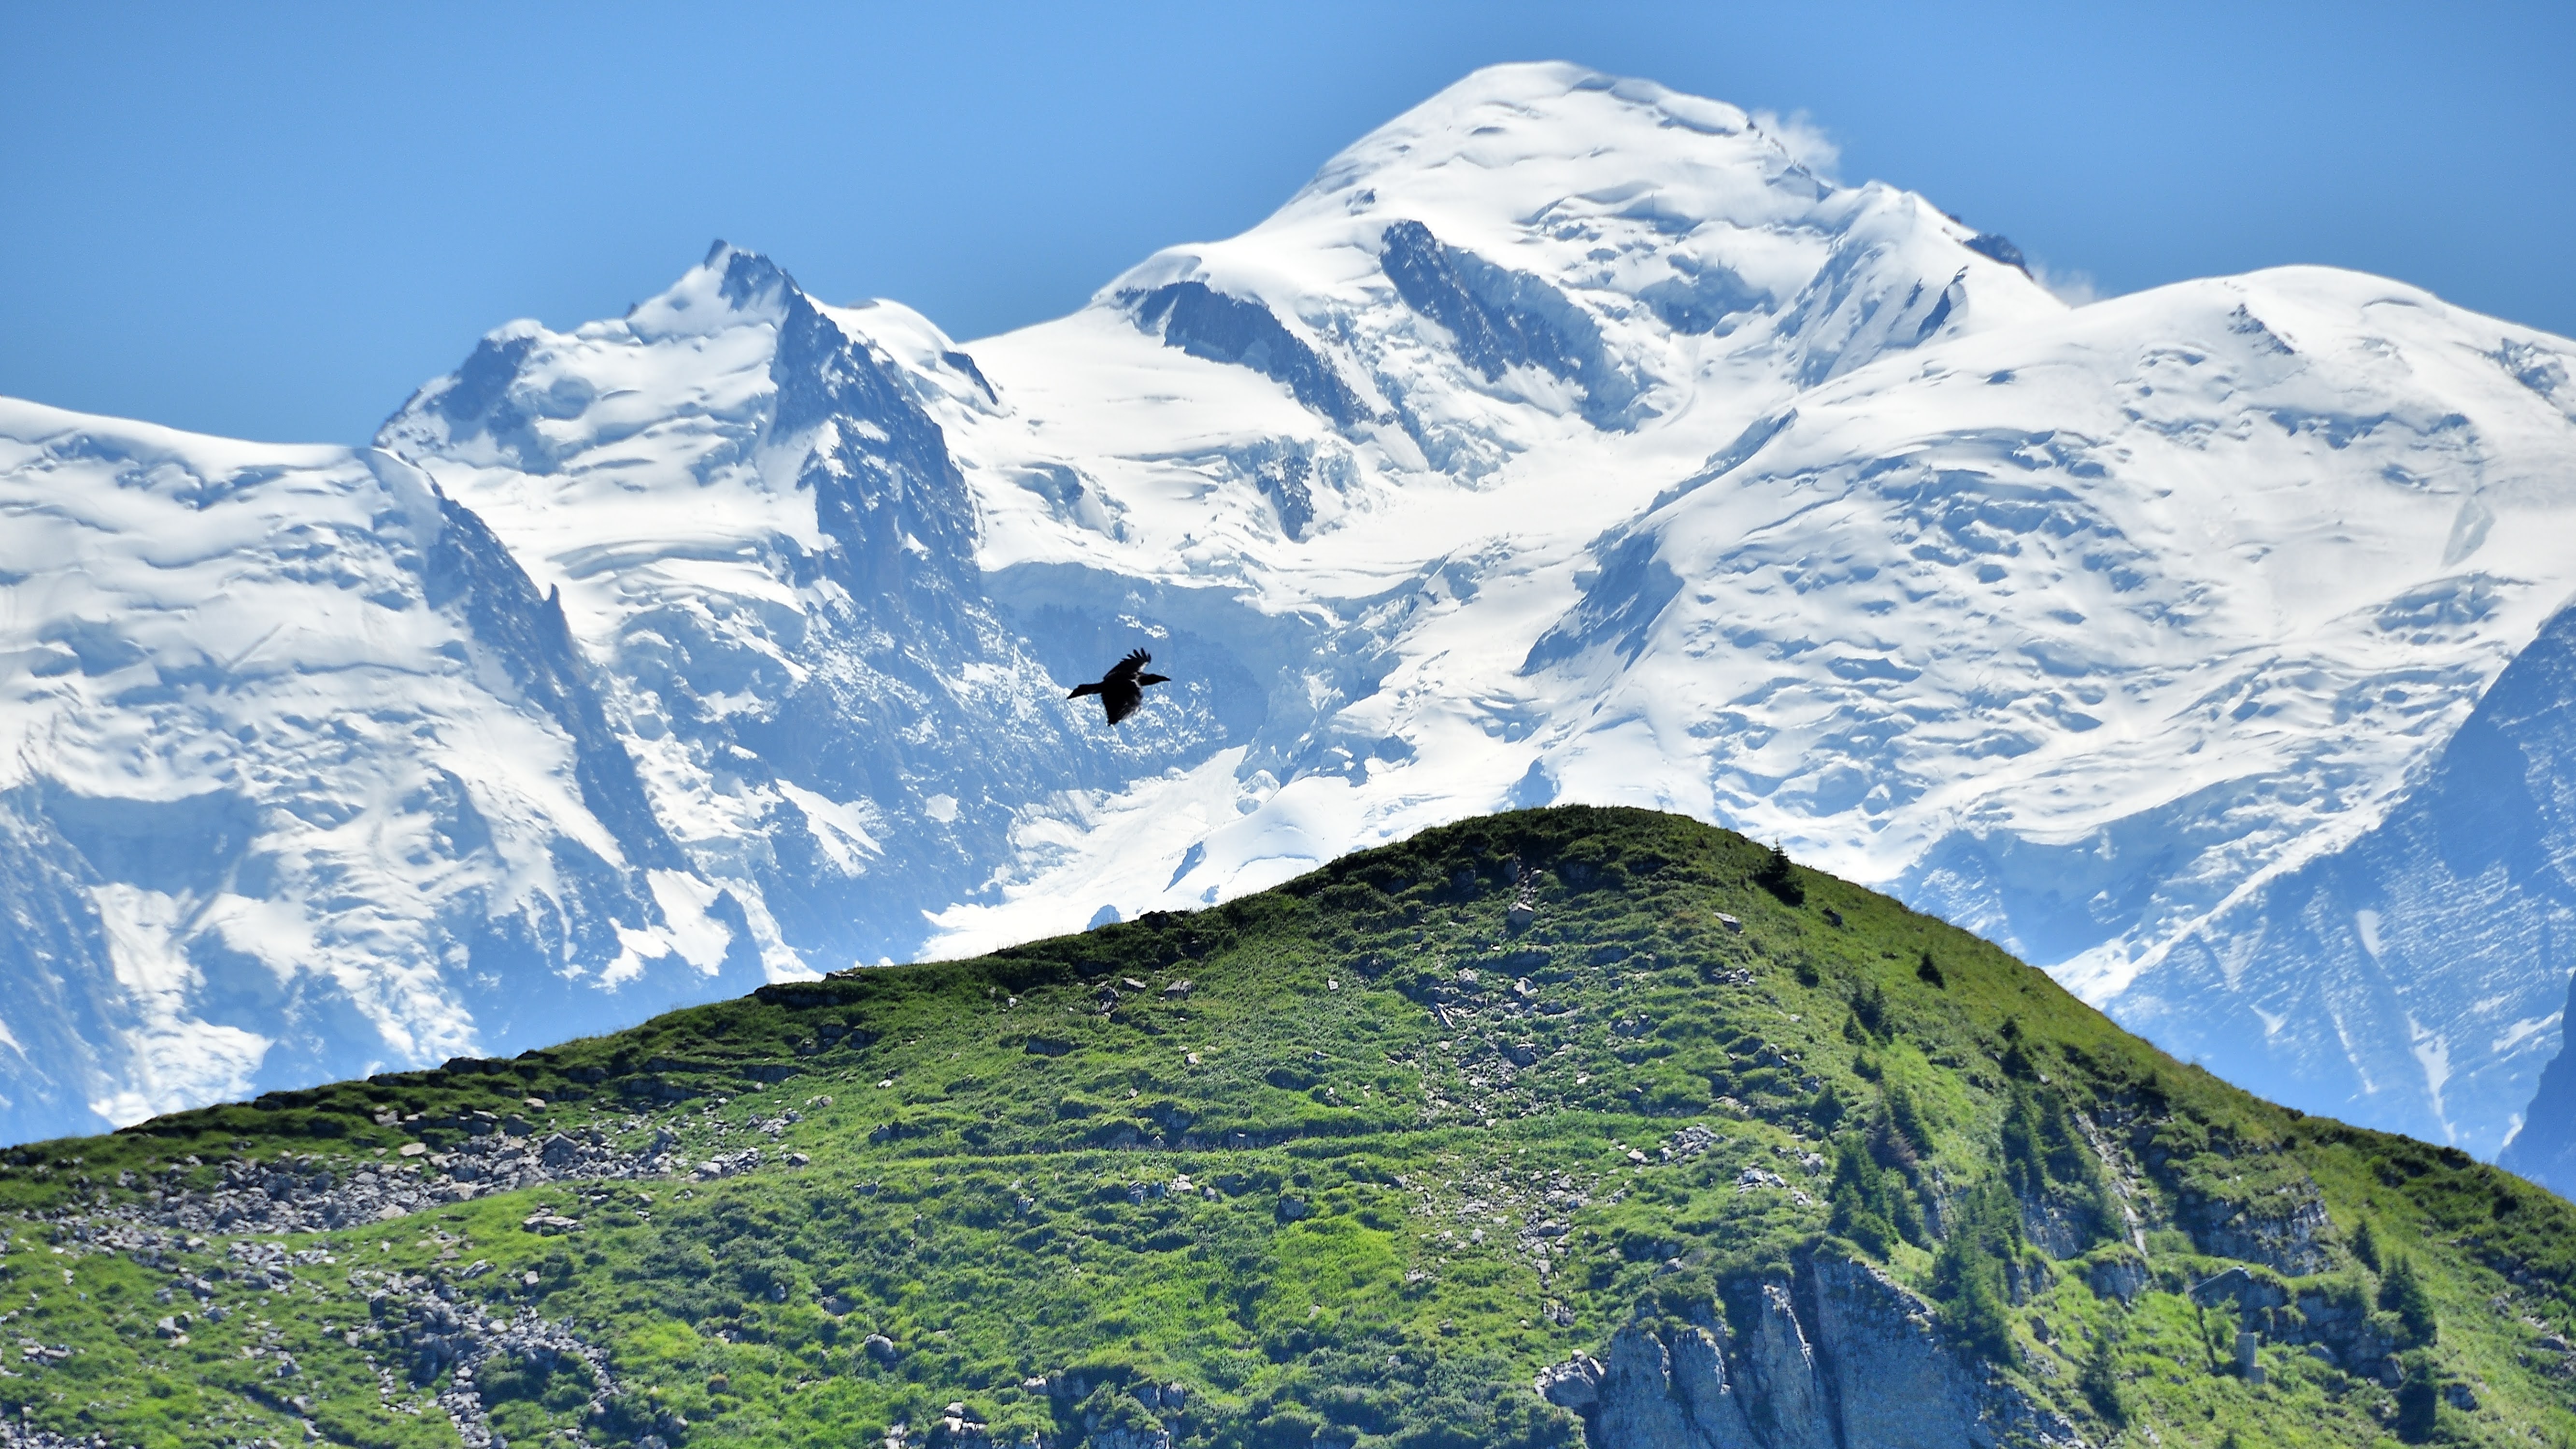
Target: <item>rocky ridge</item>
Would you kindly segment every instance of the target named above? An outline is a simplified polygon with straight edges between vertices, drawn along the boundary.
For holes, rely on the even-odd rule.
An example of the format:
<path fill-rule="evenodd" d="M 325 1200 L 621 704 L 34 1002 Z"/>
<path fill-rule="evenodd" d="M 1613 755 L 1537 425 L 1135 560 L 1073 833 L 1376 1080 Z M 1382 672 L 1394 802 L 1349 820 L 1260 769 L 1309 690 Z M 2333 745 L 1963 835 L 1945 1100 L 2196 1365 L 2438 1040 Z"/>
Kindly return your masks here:
<path fill-rule="evenodd" d="M 1752 1284 L 1739 1304 L 1694 1303 L 1683 1322 L 1632 1323 L 1614 1335 L 1605 1361 L 1578 1355 L 1541 1372 L 1534 1386 L 1542 1398 L 1582 1415 L 1591 1449 L 1987 1449 L 2009 1443 L 2080 1449 L 2088 1442 L 2065 1417 L 2034 1405 L 2007 1380 L 1983 1374 L 1935 1329 L 1933 1307 L 1870 1264 L 1820 1256 L 1806 1262 L 1796 1279 Z"/>

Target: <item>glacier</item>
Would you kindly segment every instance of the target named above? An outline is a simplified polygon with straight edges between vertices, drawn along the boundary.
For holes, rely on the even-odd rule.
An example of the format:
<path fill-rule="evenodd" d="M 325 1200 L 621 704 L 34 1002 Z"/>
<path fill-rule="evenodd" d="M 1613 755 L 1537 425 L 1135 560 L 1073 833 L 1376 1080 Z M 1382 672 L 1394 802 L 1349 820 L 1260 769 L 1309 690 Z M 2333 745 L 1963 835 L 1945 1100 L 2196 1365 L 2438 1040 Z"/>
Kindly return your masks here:
<path fill-rule="evenodd" d="M 1360 140 L 1251 231 L 1150 256 L 1061 320 L 962 344 L 898 302 L 826 303 L 766 257 L 725 244 L 629 315 L 561 331 L 512 322 L 399 408 L 368 449 L 279 448 L 0 405 L 0 716 L 11 992 L 0 1012 L 0 1130 L 22 1139 L 357 1072 L 519 1049 L 765 980 L 990 946 L 1262 889 L 1345 851 L 1479 811 L 1568 799 L 1674 808 L 1745 831 L 1988 934 L 2172 1049 L 2279 1100 L 2496 1154 L 2510 1142 L 2563 1039 L 2557 818 L 2512 836 L 2527 859 L 2422 865 L 2493 738 L 2517 740 L 2535 803 L 2566 789 L 2529 696 L 2576 580 L 2576 345 L 2349 271 L 2283 267 L 2069 307 L 2030 277 L 2016 248 L 1897 188 L 1820 178 L 1737 107 L 1552 63 L 1482 70 Z M 1137 644 L 1177 680 L 1116 732 L 1060 696 Z"/>
<path fill-rule="evenodd" d="M 382 452 L 237 444 L 0 401 L 0 570 L 9 605 L 0 618 L 0 828 L 12 845 L 0 881 L 9 929 L 0 957 L 0 1092 L 20 1138 L 84 1131 L 287 1082 L 345 1077 L 465 1052 L 492 1036 L 561 1035 L 762 978 L 756 957 L 728 948 L 738 903 L 695 887 L 601 711 L 557 604 L 537 591 L 488 528 Z"/>

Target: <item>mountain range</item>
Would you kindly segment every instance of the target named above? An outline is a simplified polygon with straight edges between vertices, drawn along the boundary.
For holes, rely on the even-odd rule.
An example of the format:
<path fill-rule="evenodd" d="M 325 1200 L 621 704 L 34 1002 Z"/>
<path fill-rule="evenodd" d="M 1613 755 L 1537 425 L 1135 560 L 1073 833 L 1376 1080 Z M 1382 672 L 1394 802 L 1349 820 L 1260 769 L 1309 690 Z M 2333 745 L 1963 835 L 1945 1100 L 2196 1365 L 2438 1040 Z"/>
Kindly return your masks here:
<path fill-rule="evenodd" d="M 899 303 L 828 304 L 761 255 L 721 243 L 665 293 L 570 332 L 512 322 L 398 408 L 369 448 L 273 447 L 0 402 L 0 797 L 5 1133 L 36 1138 L 282 1087 L 536 1046 L 692 1001 L 879 960 L 956 954 L 1261 890 L 1349 851 L 1492 808 L 1569 800 L 1669 808 L 1731 826 L 1989 936 L 2172 1051 L 2295 1107 L 2510 1155 L 2563 1038 L 2568 598 L 2576 589 L 2576 345 L 2353 272 L 2291 267 L 2067 305 L 2008 242 L 1886 184 L 1836 185 L 1735 107 L 1558 64 L 1482 70 L 1359 141 L 1252 231 L 1148 257 L 1064 319 L 963 345 Z M 1176 681 L 1114 732 L 1061 695 L 1137 645 Z"/>

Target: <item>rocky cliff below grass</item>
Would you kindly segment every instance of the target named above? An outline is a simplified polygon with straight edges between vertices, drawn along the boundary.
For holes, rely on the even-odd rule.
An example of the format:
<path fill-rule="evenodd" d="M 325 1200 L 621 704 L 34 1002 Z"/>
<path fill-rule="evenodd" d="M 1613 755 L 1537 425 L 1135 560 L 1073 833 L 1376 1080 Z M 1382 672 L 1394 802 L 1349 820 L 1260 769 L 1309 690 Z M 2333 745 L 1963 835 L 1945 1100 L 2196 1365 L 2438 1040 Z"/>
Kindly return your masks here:
<path fill-rule="evenodd" d="M 504 1060 L 467 1059 L 16 1150 L 0 1170 L 0 1443 L 44 1448 L 313 1442 L 501 1449 L 882 1443 L 896 1449 L 1915 1449 L 1937 1446 L 2552 1444 L 2576 1435 L 2576 1209 L 2461 1154 L 2268 1106 L 2153 1051 L 1990 945 L 1715 829 L 1648 812 L 1559 808 L 1439 829 L 1214 910 L 1144 919 L 969 960 L 844 973 Z"/>
<path fill-rule="evenodd" d="M 1738 1313 L 1722 1317 L 1703 1304 L 1683 1304 L 1684 1319 L 1659 1326 L 1634 1321 L 1614 1335 L 1605 1362 L 1579 1354 L 1539 1375 L 1540 1395 L 1581 1415 L 1594 1449 L 1872 1449 L 1878 1446 L 2073 1445 L 2085 1442 L 2078 1427 L 1943 1338 L 1936 1308 L 1869 1263 L 1828 1255 L 1806 1260 L 1789 1279 L 1746 1284 Z M 1740 1315 L 1746 1326 L 1739 1335 L 1726 1319 Z"/>

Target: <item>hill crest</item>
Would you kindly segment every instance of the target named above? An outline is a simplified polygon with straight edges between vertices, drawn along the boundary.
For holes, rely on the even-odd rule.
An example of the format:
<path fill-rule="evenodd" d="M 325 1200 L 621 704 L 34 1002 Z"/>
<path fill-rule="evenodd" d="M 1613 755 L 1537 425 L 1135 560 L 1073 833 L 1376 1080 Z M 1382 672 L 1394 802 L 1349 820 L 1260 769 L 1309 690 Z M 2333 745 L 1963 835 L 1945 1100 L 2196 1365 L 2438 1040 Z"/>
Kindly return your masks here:
<path fill-rule="evenodd" d="M 981 957 L 778 984 L 609 1036 L 156 1119 L 111 1137 L 20 1148 L 0 1173 L 0 1265 L 26 1352 L 0 1393 L 15 1432 L 154 1446 L 311 1435 L 346 1443 L 754 1444 L 885 1438 L 928 1446 L 1280 1449 L 1487 1443 L 1615 1449 L 2021 1443 L 2376 1443 L 2387 1432 L 2500 1444 L 2565 1433 L 2576 1211 L 2464 1155 L 2275 1109 L 2153 1051 L 1991 945 L 1713 828 L 1649 812 L 1562 807 L 1446 826 L 1209 911 L 1157 916 Z"/>

